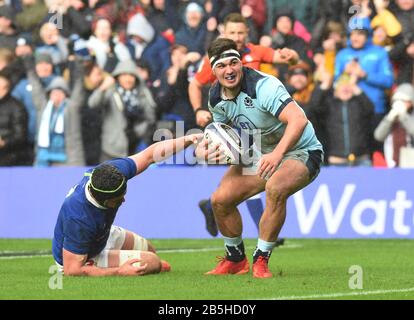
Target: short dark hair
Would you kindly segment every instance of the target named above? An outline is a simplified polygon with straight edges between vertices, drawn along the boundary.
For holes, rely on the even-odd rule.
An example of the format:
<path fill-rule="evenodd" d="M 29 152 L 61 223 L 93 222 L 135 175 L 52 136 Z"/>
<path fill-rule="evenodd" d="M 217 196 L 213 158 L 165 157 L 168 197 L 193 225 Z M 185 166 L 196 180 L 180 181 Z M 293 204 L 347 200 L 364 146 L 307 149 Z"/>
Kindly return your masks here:
<path fill-rule="evenodd" d="M 239 13 L 229 13 L 225 18 L 223 22 L 224 26 L 226 26 L 228 22 L 233 23 L 242 23 L 246 25 L 247 28 L 248 26 L 248 24 L 246 19 Z"/>
<path fill-rule="evenodd" d="M 101 204 L 102 204 L 107 200 L 114 198 L 126 193 L 126 187 L 127 185 L 125 176 L 118 170 L 115 166 L 107 164 L 101 164 L 94 169 L 90 180 L 90 187 L 89 189 L 93 197 Z"/>
<path fill-rule="evenodd" d="M 212 42 L 208 50 L 208 56 L 210 60 L 213 56 L 217 56 L 219 55 L 225 51 L 232 49 L 237 51 L 237 45 L 233 40 L 225 38 L 218 38 Z"/>

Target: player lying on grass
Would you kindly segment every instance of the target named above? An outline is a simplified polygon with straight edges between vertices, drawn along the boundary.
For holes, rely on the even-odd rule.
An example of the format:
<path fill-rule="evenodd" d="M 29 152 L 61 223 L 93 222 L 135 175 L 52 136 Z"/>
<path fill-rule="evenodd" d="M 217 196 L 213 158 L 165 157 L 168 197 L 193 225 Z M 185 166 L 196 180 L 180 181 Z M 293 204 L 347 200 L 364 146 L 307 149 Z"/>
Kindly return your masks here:
<path fill-rule="evenodd" d="M 80 182 L 70 190 L 60 210 L 54 232 L 52 247 L 53 255 L 56 262 L 63 270 L 65 275 L 78 276 L 84 275 L 89 276 L 138 275 L 152 274 L 170 270 L 168 263 L 160 260 L 150 242 L 144 238 L 130 231 L 112 225 L 119 208 L 124 201 L 127 190 L 127 181 L 147 169 L 150 164 L 161 161 L 202 139 L 202 134 L 194 134 L 175 139 L 162 141 L 154 144 L 141 152 L 126 158 L 120 158 L 108 161 L 88 171 Z M 218 150 L 213 156 L 219 156 Z"/>
<path fill-rule="evenodd" d="M 241 274 L 249 272 L 249 264 L 246 258 L 242 236 L 242 221 L 237 206 L 245 200 L 262 191 L 266 191 L 266 206 L 259 224 L 259 237 L 257 247 L 253 255 L 253 277 L 266 278 L 273 276 L 268 268 L 268 261 L 286 217 L 286 203 L 289 196 L 306 186 L 318 175 L 323 155 L 322 147 L 315 135 L 314 129 L 302 110 L 292 99 L 281 82 L 276 78 L 243 66 L 241 62 L 241 57 L 233 40 L 221 38 L 214 41 L 209 48 L 208 53 L 213 71 L 218 81 L 210 88 L 209 105 L 214 121 L 229 124 L 241 130 L 246 130 L 262 143 L 253 144 L 254 157 L 250 163 L 230 166 L 211 198 L 215 218 L 220 231 L 224 237 L 226 256 L 209 274 Z M 197 158 L 206 153 L 206 142 L 199 144 L 196 150 Z"/>

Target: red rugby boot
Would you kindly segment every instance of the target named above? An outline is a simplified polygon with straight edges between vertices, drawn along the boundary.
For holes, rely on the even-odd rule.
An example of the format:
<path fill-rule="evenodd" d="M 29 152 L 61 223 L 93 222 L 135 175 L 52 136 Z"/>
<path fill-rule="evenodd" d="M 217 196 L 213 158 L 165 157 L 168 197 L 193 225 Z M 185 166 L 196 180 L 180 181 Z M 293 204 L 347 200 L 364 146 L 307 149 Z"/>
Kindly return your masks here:
<path fill-rule="evenodd" d="M 252 269 L 253 273 L 253 277 L 258 278 L 270 278 L 273 276 L 271 272 L 269 271 L 268 264 L 269 258 L 267 257 L 259 256 L 256 261 L 253 265 Z"/>
<path fill-rule="evenodd" d="M 245 274 L 249 272 L 249 263 L 246 257 L 241 261 L 239 262 L 233 262 L 229 260 L 225 257 L 218 257 L 219 262 L 217 266 L 212 270 L 204 274 L 209 275 L 219 275 L 234 274 L 238 275 Z"/>

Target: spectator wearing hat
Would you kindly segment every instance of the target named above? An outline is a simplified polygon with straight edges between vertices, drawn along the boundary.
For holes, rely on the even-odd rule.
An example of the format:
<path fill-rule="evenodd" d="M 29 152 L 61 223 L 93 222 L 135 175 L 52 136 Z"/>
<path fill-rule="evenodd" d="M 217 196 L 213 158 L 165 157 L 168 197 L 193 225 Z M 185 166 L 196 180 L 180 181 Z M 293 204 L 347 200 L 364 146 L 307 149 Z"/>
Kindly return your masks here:
<path fill-rule="evenodd" d="M 386 111 L 387 99 L 385 90 L 391 88 L 394 78 L 391 64 L 386 49 L 372 44 L 372 30 L 369 19 L 357 17 L 352 20 L 349 24 L 349 45 L 345 48 L 338 52 L 335 63 L 335 81 L 344 73 L 357 79 L 358 86 L 368 97 L 374 106 L 375 116 L 374 121 L 371 127 L 373 131 L 385 114 Z M 381 150 L 382 146 L 372 141 L 372 151 Z"/>
<path fill-rule="evenodd" d="M 61 77 L 55 77 L 45 89 L 37 73 L 32 69 L 28 69 L 27 73 L 29 81 L 32 85 L 33 102 L 37 110 L 37 130 L 35 152 L 35 165 L 44 167 L 51 166 L 81 166 L 85 164 L 81 132 L 81 118 L 80 109 L 84 101 L 83 72 L 83 64 L 79 61 L 73 64 L 74 68 L 70 72 L 74 85 L 71 91 L 65 80 Z"/>
<path fill-rule="evenodd" d="M 32 150 L 34 150 L 34 145 L 37 129 L 37 123 L 36 108 L 34 104 L 32 95 L 34 82 L 32 84 L 26 76 L 24 79 L 20 80 L 18 84 L 13 88 L 12 95 L 18 100 L 23 103 L 28 114 L 28 141 L 33 146 Z M 42 53 L 35 55 L 34 59 L 30 56 L 23 57 L 24 64 L 27 70 L 34 70 L 41 84 L 44 89 L 49 86 L 49 85 L 55 76 L 53 73 L 53 65 L 52 58 L 46 53 Z"/>
<path fill-rule="evenodd" d="M 101 162 L 118 157 L 124 157 L 134 152 L 138 146 L 148 145 L 152 143 L 154 128 L 156 117 L 156 106 L 150 91 L 139 77 L 135 63 L 131 60 L 119 62 L 112 74 L 114 78 L 110 77 L 105 78 L 101 85 L 94 91 L 88 100 L 88 107 L 103 111 Z"/>
<path fill-rule="evenodd" d="M 405 156 L 401 149 L 404 147 L 409 148 L 414 151 L 414 86 L 408 83 L 405 83 L 398 86 L 392 96 L 392 102 L 391 109 L 378 125 L 374 132 L 375 139 L 381 142 L 384 142 L 384 154 L 388 167 L 397 167 L 404 161 L 403 157 Z"/>
<path fill-rule="evenodd" d="M 16 42 L 15 55 L 18 57 L 22 57 L 27 55 L 31 55 L 33 53 L 33 49 L 32 45 L 33 43 L 31 35 L 27 33 L 21 33 L 19 37 Z"/>
<path fill-rule="evenodd" d="M 186 8 L 184 16 L 184 25 L 177 31 L 176 36 L 176 42 L 183 45 L 187 48 L 189 52 L 197 52 L 202 56 L 205 52 L 205 41 L 207 30 L 205 21 L 203 21 L 204 11 L 202 7 L 198 4 L 194 2 L 190 2 Z"/>
<path fill-rule="evenodd" d="M 162 74 L 171 66 L 170 57 L 170 42 L 162 36 L 157 34 L 154 29 L 144 15 L 138 13 L 129 20 L 127 28 L 127 35 L 128 37 L 127 46 L 133 60 L 144 60 L 150 66 L 151 72 L 151 80 L 154 81 L 161 78 Z"/>
<path fill-rule="evenodd" d="M 0 8 L 0 48 L 7 48 L 13 50 L 15 49 L 18 36 L 16 29 L 15 20 L 15 15 L 13 9 L 7 5 L 2 5 Z"/>
<path fill-rule="evenodd" d="M 0 72 L 0 166 L 30 165 L 28 154 L 29 147 L 27 143 L 27 113 L 23 105 L 17 100 L 10 95 L 10 82 L 7 76 Z"/>

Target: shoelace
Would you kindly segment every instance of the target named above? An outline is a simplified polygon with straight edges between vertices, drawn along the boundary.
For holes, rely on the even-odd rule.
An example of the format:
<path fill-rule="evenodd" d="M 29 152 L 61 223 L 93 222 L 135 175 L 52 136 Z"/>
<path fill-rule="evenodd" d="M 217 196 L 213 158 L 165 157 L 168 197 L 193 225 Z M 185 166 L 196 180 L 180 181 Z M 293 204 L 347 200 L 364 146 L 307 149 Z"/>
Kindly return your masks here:
<path fill-rule="evenodd" d="M 216 256 L 216 262 L 219 262 L 220 263 L 227 260 L 225 256 Z"/>

